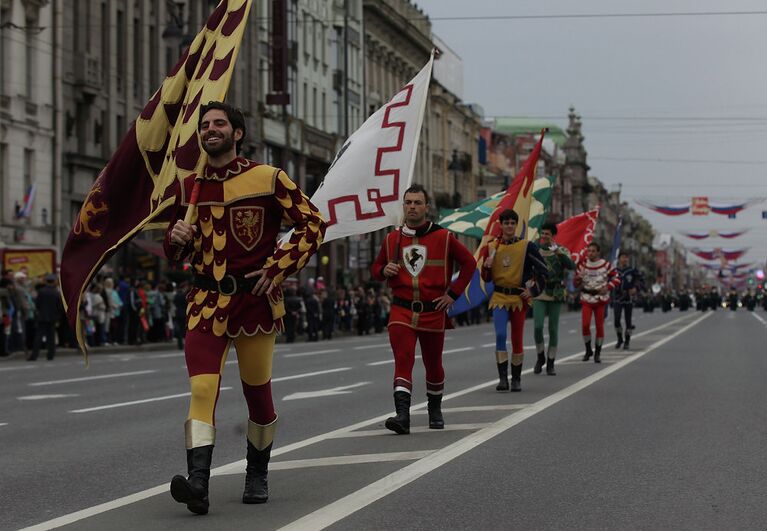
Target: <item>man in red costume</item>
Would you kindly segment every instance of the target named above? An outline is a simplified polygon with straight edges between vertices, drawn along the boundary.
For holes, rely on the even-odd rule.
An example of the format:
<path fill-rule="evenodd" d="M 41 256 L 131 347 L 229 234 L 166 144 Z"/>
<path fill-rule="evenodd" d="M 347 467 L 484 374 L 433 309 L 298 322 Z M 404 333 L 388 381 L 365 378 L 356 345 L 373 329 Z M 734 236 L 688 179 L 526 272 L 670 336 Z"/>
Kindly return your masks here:
<path fill-rule="evenodd" d="M 388 418 L 385 424 L 388 429 L 400 434 L 408 434 L 410 430 L 410 412 L 412 380 L 416 341 L 420 343 L 423 362 L 425 367 L 428 404 L 429 429 L 444 429 L 441 405 L 444 383 L 444 370 L 442 362 L 445 328 L 453 328 L 446 313 L 471 280 L 477 265 L 470 251 L 445 229 L 426 220 L 429 203 L 428 193 L 421 185 L 413 185 L 405 191 L 403 198 L 405 225 L 387 235 L 376 260 L 371 267 L 373 277 L 378 280 L 386 280 L 394 293 L 388 325 L 389 336 L 395 360 L 394 387 L 394 400 L 396 416 Z M 459 276 L 451 282 L 454 263 L 459 264 Z"/>
<path fill-rule="evenodd" d="M 176 199 L 176 221 L 165 237 L 164 250 L 170 260 L 180 260 L 188 256 L 194 270 L 193 287 L 188 296 L 185 354 L 191 387 L 191 398 L 188 418 L 185 424 L 188 478 L 178 475 L 171 480 L 171 495 L 194 513 L 206 514 L 209 508 L 208 487 L 215 434 L 215 412 L 222 372 L 230 346 L 234 344 L 237 353 L 241 382 L 249 413 L 247 432 L 247 465 L 243 503 L 264 503 L 268 499 L 267 470 L 277 418 L 271 395 L 272 357 L 276 334 L 283 330 L 284 303 L 279 285 L 284 279 L 300 270 L 322 242 L 325 224 L 316 208 L 282 170 L 236 156 L 245 135 L 244 115 L 238 110 L 220 101 L 201 106 L 198 130 L 202 146 L 209 156 L 203 173 L 185 178 Z M 199 187 L 199 200 L 190 224 L 182 220 L 196 183 Z M 277 236 L 283 222 L 295 229 L 288 243 L 277 248 Z"/>

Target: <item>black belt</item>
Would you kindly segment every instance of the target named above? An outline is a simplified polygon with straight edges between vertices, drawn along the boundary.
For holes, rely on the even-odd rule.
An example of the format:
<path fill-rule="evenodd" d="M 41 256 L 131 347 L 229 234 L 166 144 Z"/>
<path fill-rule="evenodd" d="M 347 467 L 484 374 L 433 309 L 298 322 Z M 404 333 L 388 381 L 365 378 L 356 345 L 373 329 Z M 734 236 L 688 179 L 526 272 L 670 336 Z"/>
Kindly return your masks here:
<path fill-rule="evenodd" d="M 428 302 L 417 300 L 412 301 L 395 296 L 392 299 L 392 304 L 409 309 L 415 313 L 429 312 L 436 311 L 436 304 L 433 302 Z"/>
<path fill-rule="evenodd" d="M 498 286 L 494 286 L 494 291 L 507 295 L 521 295 L 524 293 L 524 289 L 519 287 L 513 288 L 507 288 Z"/>
<path fill-rule="evenodd" d="M 259 277 L 248 278 L 242 277 L 238 277 L 228 274 L 223 277 L 220 281 L 216 281 L 214 278 L 204 275 L 195 274 L 193 280 L 193 285 L 198 288 L 210 291 L 216 291 L 223 295 L 228 296 L 241 293 L 250 292 L 259 280 Z"/>

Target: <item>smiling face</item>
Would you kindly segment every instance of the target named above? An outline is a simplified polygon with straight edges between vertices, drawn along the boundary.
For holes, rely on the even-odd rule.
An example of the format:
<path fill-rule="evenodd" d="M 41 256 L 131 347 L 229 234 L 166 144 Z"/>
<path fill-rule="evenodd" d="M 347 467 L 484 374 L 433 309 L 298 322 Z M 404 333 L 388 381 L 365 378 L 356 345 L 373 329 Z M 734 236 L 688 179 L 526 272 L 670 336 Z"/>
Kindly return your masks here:
<path fill-rule="evenodd" d="M 225 112 L 219 109 L 212 109 L 205 113 L 200 123 L 199 133 L 203 148 L 210 157 L 214 159 L 221 158 L 233 159 L 236 155 L 235 146 L 236 142 L 242 138 L 243 133 L 241 129 L 233 130 L 232 126 Z"/>
<path fill-rule="evenodd" d="M 548 229 L 543 229 L 540 233 L 540 243 L 547 246 L 551 244 L 553 238 L 552 231 Z"/>
<path fill-rule="evenodd" d="M 409 192 L 404 195 L 403 206 L 406 224 L 412 228 L 418 227 L 424 223 L 426 219 L 426 215 L 428 208 L 426 201 L 425 196 L 422 192 Z"/>

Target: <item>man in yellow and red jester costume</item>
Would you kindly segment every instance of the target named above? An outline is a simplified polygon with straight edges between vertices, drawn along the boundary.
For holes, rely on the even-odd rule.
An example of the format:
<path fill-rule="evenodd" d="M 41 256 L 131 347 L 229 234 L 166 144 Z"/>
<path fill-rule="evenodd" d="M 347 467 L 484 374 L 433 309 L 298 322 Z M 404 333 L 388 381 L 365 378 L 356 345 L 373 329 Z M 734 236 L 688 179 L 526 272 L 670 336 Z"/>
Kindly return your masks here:
<path fill-rule="evenodd" d="M 316 208 L 282 170 L 236 156 L 245 135 L 244 116 L 239 110 L 220 102 L 212 102 L 200 108 L 198 131 L 202 146 L 209 156 L 204 172 L 184 178 L 176 205 L 176 222 L 166 234 L 164 249 L 169 259 L 180 260 L 189 255 L 194 272 L 193 288 L 188 295 L 185 355 L 191 387 L 191 400 L 185 428 L 188 478 L 178 475 L 171 480 L 171 495 L 194 513 L 207 514 L 209 505 L 208 487 L 215 434 L 215 410 L 224 363 L 231 344 L 235 345 L 243 390 L 249 413 L 247 432 L 247 464 L 243 503 L 264 503 L 268 499 L 267 471 L 277 418 L 271 394 L 271 380 L 273 349 L 277 333 L 283 330 L 284 307 L 280 285 L 283 279 L 301 269 L 321 245 L 326 225 Z M 292 225 L 295 230 L 287 243 L 278 248 L 276 242 L 281 223 Z M 182 220 L 196 185 L 198 193 L 196 211 L 189 224 Z"/>
<path fill-rule="evenodd" d="M 425 219 L 429 201 L 426 190 L 421 185 L 412 185 L 403 195 L 405 223 L 401 228 L 388 234 L 371 269 L 373 278 L 387 281 L 393 292 L 392 306 L 388 324 L 389 336 L 395 360 L 394 383 L 394 400 L 396 416 L 388 418 L 385 424 L 387 428 L 399 434 L 408 434 L 410 430 L 410 412 L 412 380 L 416 341 L 420 343 L 426 377 L 429 429 L 444 429 L 441 405 L 445 377 L 442 359 L 445 328 L 453 328 L 446 313 L 469 283 L 476 268 L 476 262 L 470 251 L 447 230 Z M 454 264 L 459 266 L 459 276 L 451 282 Z"/>

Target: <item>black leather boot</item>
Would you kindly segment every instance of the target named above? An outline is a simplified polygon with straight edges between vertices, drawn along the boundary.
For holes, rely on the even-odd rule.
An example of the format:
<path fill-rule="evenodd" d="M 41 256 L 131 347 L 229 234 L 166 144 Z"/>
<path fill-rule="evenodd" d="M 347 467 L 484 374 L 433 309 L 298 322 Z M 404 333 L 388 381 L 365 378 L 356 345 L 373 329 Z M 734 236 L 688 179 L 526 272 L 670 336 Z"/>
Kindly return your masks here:
<path fill-rule="evenodd" d="M 602 346 L 601 345 L 597 345 L 595 346 L 594 355 L 594 362 L 597 363 L 601 363 L 601 350 Z"/>
<path fill-rule="evenodd" d="M 617 332 L 617 335 L 618 339 L 615 346 L 616 349 L 620 349 L 624 342 L 623 334 L 621 332 Z M 626 336 L 626 341 L 628 341 L 628 333 Z"/>
<path fill-rule="evenodd" d="M 172 478 L 170 486 L 171 495 L 177 502 L 186 504 L 189 511 L 202 515 L 207 514 L 209 509 L 209 501 L 208 492 L 213 445 L 207 445 L 187 450 L 188 478 L 178 474 Z"/>
<path fill-rule="evenodd" d="M 510 388 L 511 392 L 517 392 L 521 391 L 521 380 L 522 364 L 518 365 L 511 364 L 511 384 Z"/>
<path fill-rule="evenodd" d="M 268 498 L 268 486 L 267 479 L 268 465 L 272 446 L 271 442 L 264 450 L 258 450 L 248 439 L 247 444 L 247 460 L 245 484 L 242 500 L 244 504 L 258 504 L 267 502 Z"/>
<path fill-rule="evenodd" d="M 500 392 L 505 392 L 509 390 L 508 371 L 508 361 L 506 361 L 497 364 L 499 377 L 499 383 L 496 387 L 496 390 Z"/>
<path fill-rule="evenodd" d="M 625 350 L 629 350 L 630 340 L 630 334 L 626 334 L 625 338 L 625 342 L 623 346 L 624 351 Z"/>
<path fill-rule="evenodd" d="M 542 351 L 537 353 L 537 359 L 536 363 L 534 367 L 534 374 L 540 374 L 542 371 L 543 366 L 546 364 L 546 357 L 544 352 Z"/>
<path fill-rule="evenodd" d="M 437 395 L 427 394 L 428 403 L 427 408 L 428 408 L 429 428 L 432 429 L 444 429 L 444 421 L 441 409 L 442 394 Z"/>
<path fill-rule="evenodd" d="M 546 374 L 551 376 L 556 375 L 555 368 L 554 369 L 555 361 L 553 358 L 547 358 L 546 367 Z"/>
<path fill-rule="evenodd" d="M 585 343 L 586 351 L 583 358 L 582 357 L 582 361 L 589 361 L 593 354 L 594 354 L 592 350 L 591 343 L 591 341 L 589 341 Z"/>
<path fill-rule="evenodd" d="M 387 418 L 385 425 L 386 428 L 399 434 L 410 434 L 410 416 L 411 394 L 404 391 L 394 391 L 394 400 L 396 416 Z"/>

